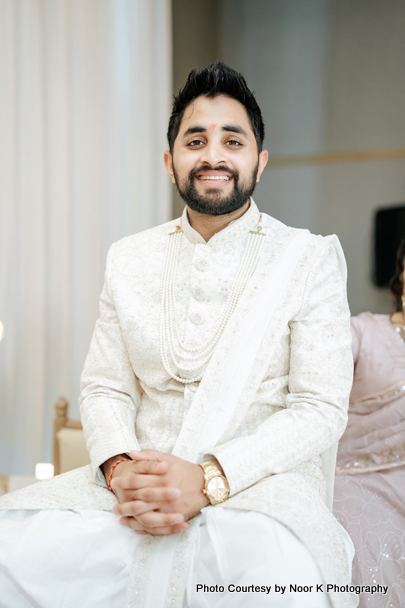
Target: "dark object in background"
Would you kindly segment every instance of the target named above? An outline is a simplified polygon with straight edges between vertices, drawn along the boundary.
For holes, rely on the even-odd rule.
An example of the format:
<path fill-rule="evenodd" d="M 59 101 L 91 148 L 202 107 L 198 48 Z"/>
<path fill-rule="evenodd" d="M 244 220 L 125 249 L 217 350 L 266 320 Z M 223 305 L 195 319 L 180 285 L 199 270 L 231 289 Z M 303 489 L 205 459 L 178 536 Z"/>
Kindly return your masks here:
<path fill-rule="evenodd" d="M 398 205 L 398 206 L 377 210 L 375 215 L 374 232 L 374 265 L 373 280 L 376 285 L 380 287 L 388 287 L 390 279 L 395 272 L 396 254 L 401 241 L 405 236 L 405 205 Z"/>

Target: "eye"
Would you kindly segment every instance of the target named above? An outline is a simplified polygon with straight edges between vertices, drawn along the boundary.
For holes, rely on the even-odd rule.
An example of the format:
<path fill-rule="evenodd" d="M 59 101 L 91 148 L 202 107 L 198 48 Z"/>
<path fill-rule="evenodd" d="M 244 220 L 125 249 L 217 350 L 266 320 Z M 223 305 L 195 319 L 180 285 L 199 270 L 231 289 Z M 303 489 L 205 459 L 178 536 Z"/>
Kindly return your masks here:
<path fill-rule="evenodd" d="M 189 147 L 199 147 L 205 143 L 201 140 L 199 139 L 195 139 L 191 141 L 186 145 Z"/>
<path fill-rule="evenodd" d="M 242 146 L 241 142 L 240 142 L 236 140 L 229 140 L 225 143 L 228 145 L 233 147 L 237 147 Z"/>

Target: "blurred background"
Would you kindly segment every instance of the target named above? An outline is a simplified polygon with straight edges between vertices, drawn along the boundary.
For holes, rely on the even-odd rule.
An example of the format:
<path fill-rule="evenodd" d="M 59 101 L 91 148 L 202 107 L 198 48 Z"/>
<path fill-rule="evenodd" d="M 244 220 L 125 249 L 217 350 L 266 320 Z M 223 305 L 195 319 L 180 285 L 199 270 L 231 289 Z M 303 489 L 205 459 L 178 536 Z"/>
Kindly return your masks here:
<path fill-rule="evenodd" d="M 401 0 L 155 0 L 0 0 L 0 320 L 4 325 L 4 336 L 0 343 L 0 470 L 7 475 L 32 475 L 37 462 L 52 462 L 53 403 L 60 394 L 70 401 L 69 416 L 78 418 L 79 380 L 98 312 L 107 248 L 117 239 L 181 215 L 183 205 L 164 170 L 162 158 L 173 91 L 177 93 L 192 68 L 219 59 L 243 73 L 263 112 L 270 160 L 254 196 L 260 209 L 290 225 L 339 236 L 349 265 L 348 294 L 352 315 L 366 310 L 389 314 L 392 302 L 388 290 L 373 283 L 375 212 L 405 205 L 405 3 Z"/>

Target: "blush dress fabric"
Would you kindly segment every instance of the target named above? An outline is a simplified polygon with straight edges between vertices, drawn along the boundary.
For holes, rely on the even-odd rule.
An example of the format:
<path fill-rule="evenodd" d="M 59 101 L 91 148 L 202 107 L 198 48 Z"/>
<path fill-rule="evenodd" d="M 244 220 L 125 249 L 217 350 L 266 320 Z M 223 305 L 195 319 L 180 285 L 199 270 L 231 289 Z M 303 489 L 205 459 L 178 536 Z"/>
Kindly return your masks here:
<path fill-rule="evenodd" d="M 387 594 L 361 594 L 359 608 L 402 608 L 405 604 L 405 343 L 399 331 L 394 328 L 388 315 L 373 314 L 366 312 L 352 318 L 353 352 L 355 367 L 354 380 L 350 401 L 348 425 L 339 445 L 335 484 L 334 515 L 350 534 L 355 547 L 352 582 L 359 585 L 390 585 Z"/>

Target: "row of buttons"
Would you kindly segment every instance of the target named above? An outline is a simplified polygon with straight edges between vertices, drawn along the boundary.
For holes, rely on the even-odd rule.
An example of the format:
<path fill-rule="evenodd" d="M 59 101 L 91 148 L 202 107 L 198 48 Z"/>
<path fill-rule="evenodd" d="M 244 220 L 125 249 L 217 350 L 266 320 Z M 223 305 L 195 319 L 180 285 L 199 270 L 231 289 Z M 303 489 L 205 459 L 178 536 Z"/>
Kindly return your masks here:
<path fill-rule="evenodd" d="M 201 301 L 205 299 L 206 297 L 206 293 L 204 289 L 200 287 L 196 287 L 191 290 L 192 295 L 197 301 Z M 194 324 L 198 325 L 202 324 L 205 320 L 204 316 L 202 315 L 198 312 L 192 312 L 189 316 L 190 321 Z"/>
<path fill-rule="evenodd" d="M 205 317 L 201 313 L 197 312 L 192 312 L 189 316 L 190 321 L 195 325 L 200 325 L 205 322 Z M 209 263 L 205 258 L 200 258 L 195 260 L 194 265 L 197 270 L 201 272 L 205 272 L 209 267 Z M 201 301 L 205 299 L 207 295 L 205 290 L 200 287 L 196 287 L 191 290 L 192 295 L 197 301 Z"/>

